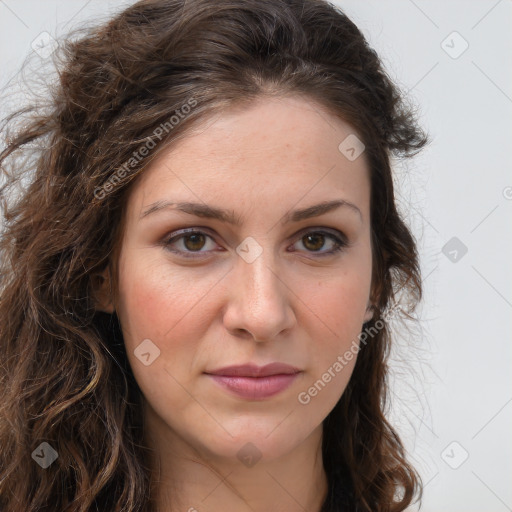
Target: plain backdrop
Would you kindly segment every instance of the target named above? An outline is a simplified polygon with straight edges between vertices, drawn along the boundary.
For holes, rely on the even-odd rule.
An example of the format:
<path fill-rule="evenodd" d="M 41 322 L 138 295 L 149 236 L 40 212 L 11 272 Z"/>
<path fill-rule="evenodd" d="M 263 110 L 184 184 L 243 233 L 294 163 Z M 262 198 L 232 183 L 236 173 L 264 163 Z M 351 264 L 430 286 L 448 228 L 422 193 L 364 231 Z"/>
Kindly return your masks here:
<path fill-rule="evenodd" d="M 420 471 L 425 485 L 422 510 L 426 512 L 512 512 L 512 269 L 512 178 L 510 149 L 512 145 L 512 0 L 449 1 L 445 0 L 340 0 L 336 2 L 354 20 L 383 59 L 389 73 L 417 106 L 420 120 L 432 139 L 430 146 L 411 161 L 396 163 L 397 201 L 418 242 L 425 292 L 418 323 L 410 332 L 397 327 L 397 343 L 391 364 L 392 406 L 390 417 L 402 436 L 410 456 Z M 90 21 L 102 19 L 134 2 L 109 0 L 0 0 L 0 87 L 21 81 L 20 66 L 26 57 L 45 59 L 44 51 L 33 53 L 39 44 Z M 17 103 L 12 95 L 0 106 L 3 112 Z"/>

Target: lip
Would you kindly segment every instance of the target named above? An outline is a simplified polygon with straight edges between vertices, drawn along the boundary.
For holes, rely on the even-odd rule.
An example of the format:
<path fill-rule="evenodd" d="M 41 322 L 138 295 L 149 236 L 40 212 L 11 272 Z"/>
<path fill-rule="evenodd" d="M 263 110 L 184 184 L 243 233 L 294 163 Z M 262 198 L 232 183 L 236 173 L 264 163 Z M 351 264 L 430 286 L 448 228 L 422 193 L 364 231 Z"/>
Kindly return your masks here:
<path fill-rule="evenodd" d="M 275 395 L 287 389 L 302 371 L 297 368 L 283 363 L 272 363 L 261 367 L 256 365 L 250 364 L 235 366 L 230 366 L 210 371 L 205 372 L 214 382 L 233 394 L 239 397 L 254 400 L 261 400 Z"/>
<path fill-rule="evenodd" d="M 300 372 L 300 369 L 284 363 L 275 362 L 263 366 L 259 366 L 249 363 L 250 364 L 228 366 L 218 369 L 205 372 L 205 373 L 215 375 L 245 377 L 262 377 L 286 374 L 294 374 Z"/>

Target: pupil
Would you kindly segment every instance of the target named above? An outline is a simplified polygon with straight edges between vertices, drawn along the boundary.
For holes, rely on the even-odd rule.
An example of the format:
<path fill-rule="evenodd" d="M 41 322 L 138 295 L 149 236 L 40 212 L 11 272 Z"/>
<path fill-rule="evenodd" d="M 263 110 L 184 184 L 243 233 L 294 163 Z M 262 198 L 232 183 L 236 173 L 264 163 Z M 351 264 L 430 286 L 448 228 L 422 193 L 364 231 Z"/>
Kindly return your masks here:
<path fill-rule="evenodd" d="M 322 234 L 316 234 L 312 235 L 307 235 L 303 238 L 307 241 L 304 245 L 308 248 L 315 251 L 321 249 L 323 245 L 323 241 L 324 237 Z M 313 247 L 308 247 L 309 243 L 312 239 L 313 243 Z"/>
<path fill-rule="evenodd" d="M 204 235 L 203 235 L 199 233 L 195 233 L 197 234 L 188 235 L 185 239 L 185 244 L 188 250 L 196 250 L 201 249 L 204 244 Z M 192 240 L 192 243 L 189 243 L 190 240 Z"/>

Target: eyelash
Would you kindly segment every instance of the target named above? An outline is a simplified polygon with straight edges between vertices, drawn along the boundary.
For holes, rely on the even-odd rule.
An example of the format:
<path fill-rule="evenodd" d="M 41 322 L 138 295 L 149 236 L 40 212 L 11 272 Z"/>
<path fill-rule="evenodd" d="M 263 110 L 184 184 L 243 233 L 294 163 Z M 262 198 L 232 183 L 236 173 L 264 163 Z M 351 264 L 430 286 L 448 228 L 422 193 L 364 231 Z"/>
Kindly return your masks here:
<path fill-rule="evenodd" d="M 184 251 L 172 249 L 169 246 L 176 241 L 188 237 L 186 235 L 201 234 L 213 240 L 213 237 L 208 233 L 195 228 L 191 228 L 182 230 L 164 240 L 163 244 L 166 249 L 170 251 L 186 258 L 202 258 L 201 254 L 204 254 L 209 251 Z M 304 232 L 298 241 L 307 235 L 313 234 L 317 235 L 320 234 L 334 241 L 335 245 L 333 249 L 324 252 L 307 251 L 310 253 L 315 255 L 315 257 L 324 257 L 331 256 L 341 251 L 349 246 L 349 244 L 344 238 L 327 231 L 319 229 L 320 230 L 311 230 Z"/>

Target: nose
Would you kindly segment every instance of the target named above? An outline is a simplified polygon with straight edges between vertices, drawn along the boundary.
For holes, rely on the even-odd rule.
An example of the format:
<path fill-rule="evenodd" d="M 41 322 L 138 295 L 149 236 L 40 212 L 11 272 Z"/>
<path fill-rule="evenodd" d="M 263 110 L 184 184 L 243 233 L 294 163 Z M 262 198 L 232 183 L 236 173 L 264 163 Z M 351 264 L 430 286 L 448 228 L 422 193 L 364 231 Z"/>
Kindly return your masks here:
<path fill-rule="evenodd" d="M 229 273 L 228 288 L 228 298 L 227 305 L 224 311 L 223 321 L 226 328 L 233 336 L 251 338 L 255 341 L 262 342 L 275 340 L 281 334 L 291 329 L 295 323 L 296 319 L 290 300 L 294 297 L 291 287 L 274 269 L 275 265 L 270 250 L 265 250 L 251 264 L 238 257 L 233 270 Z"/>

